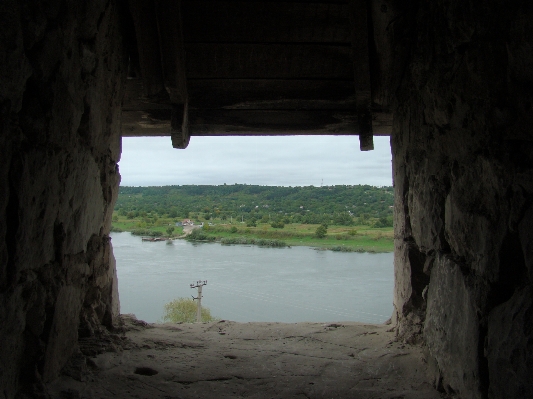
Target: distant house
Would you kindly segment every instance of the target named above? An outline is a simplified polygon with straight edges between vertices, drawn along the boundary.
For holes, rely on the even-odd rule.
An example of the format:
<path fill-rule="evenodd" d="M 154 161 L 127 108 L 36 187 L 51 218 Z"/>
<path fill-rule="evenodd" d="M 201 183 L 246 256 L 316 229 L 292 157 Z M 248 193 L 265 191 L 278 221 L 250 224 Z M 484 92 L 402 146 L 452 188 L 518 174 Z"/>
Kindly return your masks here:
<path fill-rule="evenodd" d="M 188 219 L 185 219 L 181 221 L 181 225 L 184 226 L 193 226 L 194 224 L 192 220 Z"/>

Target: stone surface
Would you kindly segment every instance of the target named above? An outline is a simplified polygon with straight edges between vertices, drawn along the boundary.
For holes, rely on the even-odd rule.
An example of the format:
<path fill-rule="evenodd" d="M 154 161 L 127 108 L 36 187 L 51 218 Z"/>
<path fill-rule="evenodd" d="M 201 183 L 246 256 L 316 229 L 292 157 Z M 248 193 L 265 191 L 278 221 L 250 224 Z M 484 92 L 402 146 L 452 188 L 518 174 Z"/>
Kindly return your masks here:
<path fill-rule="evenodd" d="M 438 257 L 432 270 L 427 297 L 427 314 L 424 327 L 424 338 L 430 354 L 435 358 L 439 370 L 444 370 L 447 374 L 445 380 L 441 382 L 442 376 L 437 373 L 435 377 L 435 386 L 449 393 L 456 393 L 461 397 L 482 397 L 477 395 L 479 380 L 478 352 L 479 344 L 476 339 L 479 335 L 479 322 L 472 295 L 459 266 L 451 260 L 444 257 Z"/>
<path fill-rule="evenodd" d="M 63 376 L 46 387 L 53 397 L 63 397 L 70 392 L 81 398 L 233 398 L 237 397 L 260 398 L 413 398 L 435 399 L 444 397 L 432 388 L 425 371 L 426 367 L 421 348 L 396 342 L 388 326 L 353 323 L 331 324 L 309 323 L 286 324 L 282 323 L 238 323 L 225 321 L 199 324 L 173 324 L 149 325 L 126 314 L 124 318 L 126 334 L 119 349 L 111 352 L 105 352 L 87 358 L 88 372 L 82 382 L 71 366 Z M 84 370 L 84 362 L 77 361 L 78 369 Z"/>
<path fill-rule="evenodd" d="M 464 397 L 520 398 L 531 394 L 533 367 L 531 359 L 531 293 L 533 289 L 533 134 L 533 6 L 520 0 L 493 2 L 455 0 L 407 2 L 387 0 L 370 5 L 374 41 L 370 43 L 371 79 L 377 116 L 394 111 L 392 145 L 395 194 L 395 283 L 393 324 L 400 343 L 425 342 L 436 388 Z M 118 0 L 82 2 L 53 0 L 45 2 L 3 0 L 0 7 L 0 238 L 0 397 L 37 397 L 44 392 L 43 382 L 52 381 L 66 363 L 69 374 L 82 378 L 78 370 L 92 365 L 79 359 L 78 345 L 97 354 L 106 349 L 120 350 L 121 342 L 107 332 L 115 326 L 119 306 L 116 273 L 108 234 L 119 178 L 121 104 L 126 60 L 121 48 L 126 12 Z M 285 134 L 318 131 L 353 133 L 351 83 L 318 79 L 313 85 L 300 80 L 299 64 L 308 59 L 306 71 L 344 71 L 326 76 L 351 80 L 351 57 L 341 48 L 342 65 L 332 64 L 327 42 L 308 47 L 319 36 L 338 47 L 347 47 L 335 32 L 348 32 L 344 3 L 326 1 L 312 4 L 308 10 L 324 10 L 299 19 L 286 17 L 284 29 L 277 29 L 276 18 L 266 27 L 287 54 L 294 54 L 294 64 L 280 70 L 280 78 L 257 82 L 244 79 L 259 70 L 268 72 L 269 61 L 279 54 L 263 46 L 247 68 L 233 68 L 242 49 L 254 50 L 250 43 L 224 43 L 219 49 L 228 49 L 219 71 L 207 63 L 197 72 L 246 72 L 236 90 L 235 82 L 197 81 L 188 92 L 203 107 L 212 104 L 220 111 L 206 113 L 215 131 L 247 134 L 254 129 L 265 132 L 260 113 L 252 111 L 258 104 L 270 110 Z M 231 35 L 257 31 L 256 15 L 245 20 L 256 2 L 232 4 L 234 20 L 246 28 L 237 32 L 226 31 L 215 7 L 205 14 L 215 19 L 214 29 Z M 322 387 L 336 390 L 334 370 L 340 363 L 326 356 Z M 146 380 L 155 364 L 138 364 L 140 374 L 126 375 L 144 390 Z M 282 34 L 301 32 L 301 50 L 292 52 Z M 181 385 L 194 387 L 199 378 L 194 368 Z M 322 29 L 302 29 L 298 21 L 319 21 Z M 341 368 L 343 381 L 357 381 L 358 375 Z M 303 2 L 283 5 L 300 16 Z M 243 393 L 254 380 L 243 379 L 236 391 Z M 62 393 L 66 397 L 80 397 L 80 390 L 73 388 Z M 379 358 L 369 358 L 369 367 L 385 367 Z M 276 7 L 264 1 L 265 12 L 275 16 Z M 274 366 L 283 369 L 285 351 Z M 279 395 L 297 395 L 296 391 L 279 391 Z M 204 3 L 188 2 L 193 11 Z M 332 117 L 339 106 L 344 117 Z M 194 42 L 185 28 L 185 42 Z M 183 356 L 187 348 L 179 348 L 176 356 Z M 310 337 L 305 328 L 297 337 Z M 200 51 L 196 60 L 209 59 Z M 232 384 L 241 381 L 235 373 Z M 380 121 L 385 128 L 391 119 Z"/>
<path fill-rule="evenodd" d="M 531 202 L 533 198 L 533 135 L 526 125 L 533 117 L 531 84 L 531 56 L 526 54 L 532 47 L 532 7 L 521 2 L 484 4 L 452 0 L 444 2 L 419 2 L 416 7 L 395 3 L 401 15 L 391 27 L 398 41 L 395 62 L 405 62 L 396 69 L 401 75 L 396 93 L 392 142 L 395 195 L 395 309 L 399 338 L 411 340 L 424 323 L 421 339 L 426 342 L 435 372 L 435 387 L 462 397 L 521 397 L 531 389 L 532 383 L 525 375 L 531 375 L 533 366 L 528 359 L 532 334 L 524 317 L 530 301 L 524 293 L 533 290 L 531 274 Z M 503 385 L 504 375 L 513 387 Z M 425 258 L 423 267 L 415 260 Z M 523 355 L 513 358 L 512 351 Z"/>
<path fill-rule="evenodd" d="M 117 163 L 120 156 L 120 109 L 124 60 L 116 2 L 98 1 L 88 3 L 51 1 L 39 2 L 5 0 L 0 6 L 0 99 L 2 160 L 0 166 L 0 323 L 0 397 L 13 398 L 16 394 L 37 397 L 42 393 L 42 382 L 54 379 L 76 350 L 81 313 L 94 331 L 112 325 L 113 314 L 118 314 L 114 266 L 107 236 L 119 179 Z"/>
<path fill-rule="evenodd" d="M 533 367 L 533 341 L 531 337 L 533 333 L 533 293 L 529 285 L 516 292 L 510 300 L 492 310 L 489 316 L 486 352 L 490 381 L 489 392 L 491 397 L 496 398 L 502 397 L 511 398 L 524 398 L 533 397 L 533 387 L 531 383 L 531 367 Z"/>

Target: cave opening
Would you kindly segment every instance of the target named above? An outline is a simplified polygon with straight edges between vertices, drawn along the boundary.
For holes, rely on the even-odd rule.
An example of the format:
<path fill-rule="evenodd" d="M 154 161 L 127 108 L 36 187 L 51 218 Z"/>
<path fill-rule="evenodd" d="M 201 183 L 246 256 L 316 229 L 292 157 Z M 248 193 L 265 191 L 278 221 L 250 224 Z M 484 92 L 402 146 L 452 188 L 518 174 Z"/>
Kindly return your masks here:
<path fill-rule="evenodd" d="M 239 396 L 274 397 L 410 397 L 517 398 L 532 397 L 533 234 L 532 53 L 533 11 L 529 2 L 430 1 L 288 0 L 284 2 L 220 0 L 169 1 L 113 0 L 100 2 L 5 0 L 0 5 L 0 145 L 3 151 L 0 166 L 0 396 L 7 398 L 88 397 L 230 397 Z M 162 330 L 128 317 L 119 317 L 116 272 L 109 235 L 118 187 L 121 138 L 147 127 L 171 136 L 174 147 L 182 148 L 197 136 L 261 134 L 274 130 L 298 134 L 359 135 L 363 149 L 372 148 L 372 135 L 391 134 L 395 198 L 394 309 L 391 325 L 360 328 L 349 323 L 329 323 L 285 328 L 277 323 L 264 323 L 243 331 L 242 325 L 224 321 L 207 327 L 175 326 Z M 136 44 L 141 77 L 146 78 L 147 97 L 139 80 L 126 79 Z"/>
<path fill-rule="evenodd" d="M 200 278 L 211 282 L 204 292 L 204 303 L 215 317 L 238 321 L 327 322 L 355 321 L 380 324 L 391 318 L 392 310 L 393 272 L 391 162 L 389 137 L 376 137 L 374 152 L 359 152 L 357 137 L 294 136 L 290 137 L 196 137 L 186 150 L 177 151 L 170 148 L 166 137 L 123 138 L 120 168 L 122 182 L 113 218 L 119 226 L 140 231 L 180 224 L 183 219 L 191 219 L 198 227 L 218 231 L 217 242 L 260 234 L 255 239 L 280 237 L 285 249 L 267 249 L 246 247 L 229 253 L 197 242 L 192 245 L 181 240 L 153 243 L 141 242 L 141 236 L 133 237 L 112 230 L 111 236 L 117 268 L 121 313 L 132 313 L 146 322 L 162 322 L 165 304 L 177 298 L 191 298 L 189 283 Z M 202 192 L 197 195 L 194 204 L 189 203 L 189 191 L 184 191 L 182 200 L 167 192 L 178 186 L 194 186 L 193 192 L 206 185 L 228 187 L 225 182 L 240 182 L 229 186 L 240 187 L 221 199 L 221 193 Z M 315 239 L 311 247 L 304 247 L 323 218 L 328 218 L 329 237 L 321 240 Z M 282 218 L 287 225 L 280 229 L 271 228 L 272 222 Z M 345 213 L 350 217 L 340 220 L 341 225 L 332 226 L 334 214 L 338 219 Z M 270 187 L 286 187 L 282 193 L 265 191 Z M 385 218 L 391 223 L 390 227 L 375 226 Z M 330 210 L 319 204 L 328 198 Z M 235 200 L 247 203 L 235 209 Z M 150 192 L 158 189 L 165 190 L 165 194 Z M 315 190 L 311 195 L 303 187 Z M 324 213 L 316 212 L 319 205 Z M 237 232 L 229 234 L 232 226 Z M 140 185 L 147 187 L 142 193 Z"/>

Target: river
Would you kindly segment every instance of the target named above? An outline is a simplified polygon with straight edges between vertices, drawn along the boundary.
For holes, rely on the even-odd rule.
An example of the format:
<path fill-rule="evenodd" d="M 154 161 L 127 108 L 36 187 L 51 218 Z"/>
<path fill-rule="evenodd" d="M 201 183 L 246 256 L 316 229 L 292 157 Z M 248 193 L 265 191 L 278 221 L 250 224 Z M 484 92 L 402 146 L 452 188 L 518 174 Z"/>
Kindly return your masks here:
<path fill-rule="evenodd" d="M 111 233 L 117 267 L 121 313 L 133 313 L 140 319 L 150 322 L 161 322 L 164 314 L 164 304 L 176 298 L 196 295 L 196 290 L 188 286 L 198 280 L 208 280 L 203 290 L 202 304 L 210 309 L 212 315 L 218 318 L 241 322 L 264 321 L 293 322 L 315 321 L 322 322 L 353 321 L 381 323 L 388 319 L 392 313 L 393 275 L 393 254 L 345 253 L 317 250 L 307 247 L 277 248 L 263 248 L 255 246 L 226 246 L 216 243 L 191 243 L 184 240 L 175 240 L 170 244 L 166 242 L 142 242 L 140 238 L 126 233 Z"/>

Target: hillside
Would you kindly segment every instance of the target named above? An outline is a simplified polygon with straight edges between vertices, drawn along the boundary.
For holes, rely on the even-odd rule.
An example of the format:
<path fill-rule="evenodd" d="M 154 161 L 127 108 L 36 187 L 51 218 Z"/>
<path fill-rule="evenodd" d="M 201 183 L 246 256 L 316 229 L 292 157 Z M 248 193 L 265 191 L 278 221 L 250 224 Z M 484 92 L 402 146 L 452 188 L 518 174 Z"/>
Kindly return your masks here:
<path fill-rule="evenodd" d="M 173 218 L 203 220 L 219 219 L 224 220 L 238 219 L 242 221 L 257 220 L 269 221 L 282 220 L 286 223 L 302 223 L 306 224 L 329 223 L 338 225 L 365 224 L 378 220 L 382 227 L 392 226 L 393 187 L 375 187 L 367 185 L 357 185 L 351 186 L 343 185 L 319 187 L 310 186 L 299 187 L 264 186 L 241 184 L 212 186 L 208 185 L 197 185 L 146 187 L 120 187 L 118 199 L 115 208 L 119 215 L 134 218 L 147 215 Z"/>

